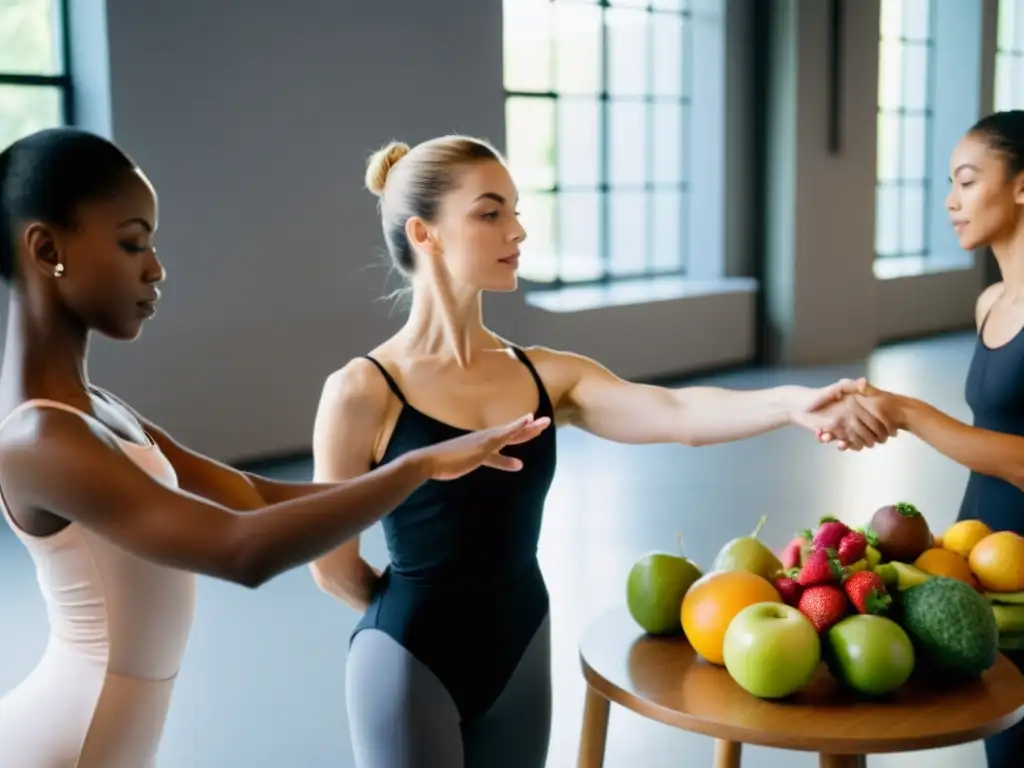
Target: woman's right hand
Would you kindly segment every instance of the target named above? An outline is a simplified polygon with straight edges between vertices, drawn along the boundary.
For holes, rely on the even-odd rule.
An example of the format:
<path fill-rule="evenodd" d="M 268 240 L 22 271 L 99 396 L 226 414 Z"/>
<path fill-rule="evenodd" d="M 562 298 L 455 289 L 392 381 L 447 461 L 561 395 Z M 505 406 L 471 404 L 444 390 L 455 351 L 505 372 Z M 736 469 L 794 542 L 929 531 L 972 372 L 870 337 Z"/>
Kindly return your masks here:
<path fill-rule="evenodd" d="M 486 466 L 505 471 L 519 471 L 522 467 L 521 460 L 499 453 L 505 446 L 523 443 L 535 438 L 551 425 L 549 416 L 535 420 L 531 414 L 502 426 L 480 430 L 415 451 L 411 457 L 424 463 L 429 478 L 437 480 L 450 480 L 458 478 L 482 466 Z"/>

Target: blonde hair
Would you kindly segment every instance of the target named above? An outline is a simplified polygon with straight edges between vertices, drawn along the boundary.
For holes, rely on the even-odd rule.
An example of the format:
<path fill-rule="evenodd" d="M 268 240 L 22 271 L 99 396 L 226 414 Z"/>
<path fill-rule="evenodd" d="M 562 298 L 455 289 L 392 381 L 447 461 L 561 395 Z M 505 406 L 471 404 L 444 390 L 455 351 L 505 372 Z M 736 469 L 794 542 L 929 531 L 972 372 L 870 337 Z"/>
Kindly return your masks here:
<path fill-rule="evenodd" d="M 435 222 L 442 198 L 458 186 L 460 166 L 490 160 L 504 162 L 499 152 L 487 142 L 471 137 L 452 135 L 429 140 L 411 148 L 401 141 L 392 141 L 372 154 L 368 159 L 365 180 L 366 188 L 379 198 L 383 232 L 389 254 L 395 266 L 405 275 L 411 274 L 413 267 L 413 254 L 405 230 L 406 221 L 415 216 L 429 222 Z"/>

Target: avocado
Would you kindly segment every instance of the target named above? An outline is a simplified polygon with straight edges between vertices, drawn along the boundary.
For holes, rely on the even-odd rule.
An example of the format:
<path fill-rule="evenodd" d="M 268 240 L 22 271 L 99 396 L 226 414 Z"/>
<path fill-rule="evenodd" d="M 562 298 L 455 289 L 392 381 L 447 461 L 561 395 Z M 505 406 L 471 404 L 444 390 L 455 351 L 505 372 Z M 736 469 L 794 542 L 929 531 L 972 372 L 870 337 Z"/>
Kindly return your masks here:
<path fill-rule="evenodd" d="M 999 633 L 992 607 L 976 590 L 962 581 L 945 577 L 936 577 L 906 590 L 901 594 L 901 623 L 910 637 L 919 657 L 936 671 L 964 678 L 976 678 L 995 664 L 999 638 Z"/>

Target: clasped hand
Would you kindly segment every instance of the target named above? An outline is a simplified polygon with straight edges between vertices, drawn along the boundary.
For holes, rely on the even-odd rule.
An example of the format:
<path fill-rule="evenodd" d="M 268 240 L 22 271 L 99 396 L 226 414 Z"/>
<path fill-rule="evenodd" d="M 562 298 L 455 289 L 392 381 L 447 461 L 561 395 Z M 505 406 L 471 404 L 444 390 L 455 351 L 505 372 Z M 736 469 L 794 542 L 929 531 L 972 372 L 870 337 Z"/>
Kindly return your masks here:
<path fill-rule="evenodd" d="M 897 409 L 891 395 L 868 384 L 865 379 L 844 379 L 821 390 L 813 390 L 805 409 L 794 417 L 797 423 L 814 432 L 822 443 L 835 443 L 839 449 L 857 451 L 885 443 L 889 437 L 895 436 L 900 428 Z"/>

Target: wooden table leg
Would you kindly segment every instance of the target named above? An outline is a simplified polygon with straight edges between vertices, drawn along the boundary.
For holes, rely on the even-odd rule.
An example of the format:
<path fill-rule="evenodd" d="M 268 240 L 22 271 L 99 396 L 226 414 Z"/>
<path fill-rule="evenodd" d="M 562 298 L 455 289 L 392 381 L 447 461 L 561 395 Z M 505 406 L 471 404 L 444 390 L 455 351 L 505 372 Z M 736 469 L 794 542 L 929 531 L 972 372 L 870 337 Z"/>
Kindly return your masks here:
<path fill-rule="evenodd" d="M 578 761 L 578 768 L 602 768 L 604 761 L 610 705 L 610 701 L 588 685 L 586 696 Z"/>
<path fill-rule="evenodd" d="M 822 752 L 819 756 L 819 768 L 867 768 L 866 756 L 860 755 L 829 755 Z"/>
<path fill-rule="evenodd" d="M 714 750 L 714 768 L 740 768 L 741 764 L 741 743 L 716 739 Z"/>

